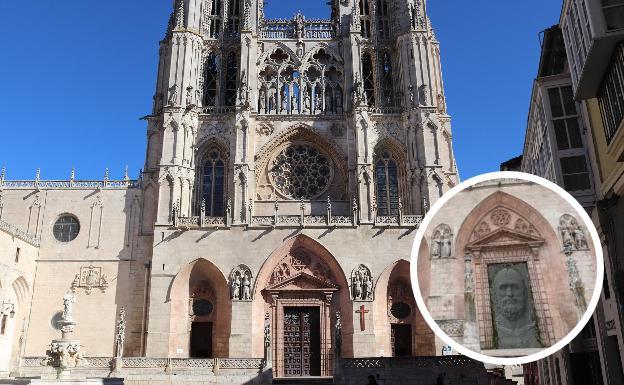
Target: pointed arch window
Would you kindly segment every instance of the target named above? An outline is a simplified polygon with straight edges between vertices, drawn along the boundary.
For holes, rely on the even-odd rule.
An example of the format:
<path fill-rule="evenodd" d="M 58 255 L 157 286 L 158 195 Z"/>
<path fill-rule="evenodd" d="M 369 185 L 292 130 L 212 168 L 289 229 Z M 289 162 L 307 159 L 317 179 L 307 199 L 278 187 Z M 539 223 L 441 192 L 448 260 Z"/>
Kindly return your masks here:
<path fill-rule="evenodd" d="M 221 20 L 222 0 L 212 0 L 208 3 L 210 4 L 209 15 L 207 22 L 207 34 L 209 38 L 218 38 L 220 34 L 221 26 Z"/>
<path fill-rule="evenodd" d="M 227 58 L 226 65 L 225 88 L 225 106 L 236 106 L 237 89 L 238 67 L 238 59 L 236 53 L 230 52 Z"/>
<path fill-rule="evenodd" d="M 218 68 L 217 59 L 215 53 L 211 52 L 208 56 L 205 63 L 204 74 L 204 106 L 216 106 L 217 96 L 218 72 Z"/>
<path fill-rule="evenodd" d="M 370 8 L 369 0 L 360 0 L 359 3 L 360 18 L 361 30 L 362 37 L 366 38 L 370 38 L 371 32 Z"/>
<path fill-rule="evenodd" d="M 398 215 L 399 199 L 399 187 L 398 168 L 397 161 L 394 159 L 389 151 L 383 151 L 376 162 L 375 167 L 376 196 L 377 214 L 383 216 Z"/>
<path fill-rule="evenodd" d="M 384 106 L 394 106 L 393 87 L 393 80 L 392 61 L 390 53 L 384 51 L 381 64 L 381 74 L 382 96 L 382 102 Z"/>
<path fill-rule="evenodd" d="M 389 8 L 388 4 L 388 0 L 377 0 L 377 14 L 378 24 L 377 22 L 378 30 L 378 35 L 380 39 L 388 39 L 390 36 Z"/>
<path fill-rule="evenodd" d="M 366 97 L 369 106 L 375 106 L 375 87 L 373 66 L 373 62 L 370 53 L 364 53 L 362 57 L 363 84 Z"/>
<path fill-rule="evenodd" d="M 205 204 L 205 214 L 208 216 L 224 216 L 225 180 L 225 161 L 220 151 L 216 149 L 212 149 L 208 154 L 204 160 L 202 165 L 201 176 L 201 198 L 200 205 Z"/>

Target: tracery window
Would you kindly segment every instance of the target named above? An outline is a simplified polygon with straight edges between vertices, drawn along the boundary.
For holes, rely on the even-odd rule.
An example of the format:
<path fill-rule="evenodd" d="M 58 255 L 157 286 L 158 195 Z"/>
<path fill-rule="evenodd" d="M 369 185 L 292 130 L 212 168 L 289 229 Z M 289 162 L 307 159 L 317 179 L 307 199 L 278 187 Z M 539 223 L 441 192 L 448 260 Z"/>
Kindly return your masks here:
<path fill-rule="evenodd" d="M 217 95 L 218 73 L 218 68 L 217 59 L 215 53 L 211 52 L 208 56 L 205 63 L 204 72 L 204 106 L 217 106 Z"/>
<path fill-rule="evenodd" d="M 383 151 L 380 155 L 375 165 L 376 198 L 377 214 L 383 216 L 398 215 L 399 197 L 399 183 L 397 162 L 388 151 Z"/>
<path fill-rule="evenodd" d="M 382 96 L 382 102 L 384 106 L 394 106 L 393 87 L 393 81 L 392 60 L 390 54 L 384 51 L 381 64 L 381 74 Z"/>
<path fill-rule="evenodd" d="M 377 0 L 378 35 L 380 39 L 388 39 L 390 36 L 390 30 L 389 11 L 388 0 Z"/>
<path fill-rule="evenodd" d="M 225 106 L 236 106 L 238 75 L 238 59 L 236 53 L 230 52 L 227 57 L 226 65 L 225 84 Z"/>
<path fill-rule="evenodd" d="M 208 37 L 215 39 L 219 37 L 221 28 L 221 20 L 222 0 L 211 0 L 209 3 L 208 16 L 206 17 L 205 32 Z"/>
<path fill-rule="evenodd" d="M 60 242 L 67 243 L 73 241 L 78 235 L 80 231 L 80 224 L 74 216 L 70 215 L 63 215 L 59 217 L 53 226 L 53 234 L 56 239 Z"/>
<path fill-rule="evenodd" d="M 208 216 L 224 216 L 225 178 L 225 162 L 223 157 L 219 150 L 213 148 L 208 154 L 204 160 L 202 165 L 201 176 L 201 192 L 200 194 L 201 200 L 200 204 L 205 206 L 205 214 Z"/>
<path fill-rule="evenodd" d="M 288 146 L 281 151 L 271 163 L 269 170 L 269 175 L 275 188 L 281 193 L 289 198 L 298 199 L 312 199 L 318 196 L 327 190 L 331 182 L 333 174 L 332 165 L 328 156 L 324 154 L 318 149 L 309 144 L 303 143 L 295 143 Z"/>
<path fill-rule="evenodd" d="M 359 6 L 361 25 L 361 31 L 362 37 L 366 38 L 370 38 L 371 34 L 370 8 L 369 0 L 359 0 Z"/>
<path fill-rule="evenodd" d="M 369 106 L 375 106 L 375 87 L 373 66 L 373 62 L 370 53 L 364 53 L 362 57 L 363 84 L 366 98 Z"/>
<path fill-rule="evenodd" d="M 229 2 L 228 17 L 227 21 L 228 27 L 228 36 L 233 37 L 237 37 L 239 32 L 240 18 L 240 3 L 238 0 L 234 0 Z"/>

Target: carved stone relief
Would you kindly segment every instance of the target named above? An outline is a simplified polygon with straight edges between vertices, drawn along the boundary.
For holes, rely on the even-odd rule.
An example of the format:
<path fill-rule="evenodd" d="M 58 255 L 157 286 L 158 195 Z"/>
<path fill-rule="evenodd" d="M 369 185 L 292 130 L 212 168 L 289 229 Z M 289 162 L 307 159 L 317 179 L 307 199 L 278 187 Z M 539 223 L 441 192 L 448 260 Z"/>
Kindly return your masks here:
<path fill-rule="evenodd" d="M 463 320 L 437 320 L 436 322 L 444 332 L 446 334 L 450 337 L 462 337 L 464 334 L 464 324 Z"/>
<path fill-rule="evenodd" d="M 87 267 L 81 267 L 79 274 L 76 274 L 71 286 L 72 291 L 75 292 L 79 288 L 85 289 L 86 294 L 91 294 L 93 288 L 99 288 L 103 292 L 105 292 L 109 285 L 107 277 L 101 272 L 102 268 L 91 265 Z"/>
<path fill-rule="evenodd" d="M 252 274 L 250 268 L 244 265 L 240 265 L 233 270 L 230 275 L 230 293 L 232 301 L 247 301 L 252 300 Z"/>
<path fill-rule="evenodd" d="M 452 256 L 452 249 L 453 233 L 450 227 L 446 224 L 440 224 L 435 228 L 431 238 L 431 258 L 448 258 Z"/>
<path fill-rule="evenodd" d="M 559 229 L 562 240 L 563 248 L 569 250 L 588 250 L 588 243 L 585 229 L 579 224 L 576 218 L 568 214 L 564 214 L 559 221 Z"/>
<path fill-rule="evenodd" d="M 351 291 L 353 300 L 362 301 L 373 301 L 373 282 L 371 273 L 369 268 L 362 264 L 356 268 L 352 271 L 351 276 Z"/>
<path fill-rule="evenodd" d="M 270 277 L 269 285 L 280 283 L 300 273 L 306 273 L 324 282 L 333 283 L 333 276 L 328 266 L 321 260 L 318 257 L 310 255 L 305 249 L 297 249 L 281 260 L 274 269 Z"/>
<path fill-rule="evenodd" d="M 504 207 L 497 207 L 486 214 L 474 229 L 470 240 L 475 241 L 483 238 L 494 231 L 503 228 L 513 232 L 539 237 L 540 235 L 533 225 L 531 225 L 528 220 L 515 212 Z"/>

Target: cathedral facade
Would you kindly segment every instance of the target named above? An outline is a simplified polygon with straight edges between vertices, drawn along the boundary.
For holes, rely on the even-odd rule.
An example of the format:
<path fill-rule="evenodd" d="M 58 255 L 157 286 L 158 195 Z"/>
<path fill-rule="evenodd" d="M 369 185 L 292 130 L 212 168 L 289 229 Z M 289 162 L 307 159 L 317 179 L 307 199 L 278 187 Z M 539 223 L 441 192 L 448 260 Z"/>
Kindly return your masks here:
<path fill-rule="evenodd" d="M 417 309 L 411 289 L 408 263 L 416 228 L 432 203 L 458 182 L 442 78 L 439 47 L 422 0 L 333 0 L 330 20 L 312 20 L 299 13 L 291 20 L 266 20 L 262 0 L 177 0 L 161 48 L 153 110 L 147 117 L 147 154 L 140 180 L 113 180 L 81 181 L 72 176 L 68 181 L 16 181 L 0 176 L 0 239 L 2 246 L 0 298 L 4 298 L 2 323 L 0 371 L 22 375 L 42 372 L 37 363 L 57 334 L 63 295 L 74 292 L 76 332 L 92 370 L 115 356 L 125 369 L 175 368 L 271 368 L 273 377 L 336 376 L 337 359 L 438 355 L 434 336 Z"/>

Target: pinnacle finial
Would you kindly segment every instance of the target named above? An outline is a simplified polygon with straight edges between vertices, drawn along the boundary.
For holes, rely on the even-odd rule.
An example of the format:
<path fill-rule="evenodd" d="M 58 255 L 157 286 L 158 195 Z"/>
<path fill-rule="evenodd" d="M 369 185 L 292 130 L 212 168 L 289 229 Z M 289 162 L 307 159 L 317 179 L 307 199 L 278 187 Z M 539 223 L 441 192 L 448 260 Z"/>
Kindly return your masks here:
<path fill-rule="evenodd" d="M 36 173 L 35 180 L 38 181 L 40 180 L 41 170 L 40 168 L 37 168 Z"/>
<path fill-rule="evenodd" d="M 0 172 L 0 181 L 4 181 L 4 180 L 6 176 L 6 167 L 3 166 Z"/>
<path fill-rule="evenodd" d="M 184 18 L 185 14 L 184 5 L 184 1 L 180 0 L 178 0 L 175 13 L 175 25 L 176 29 L 185 27 L 184 26 Z"/>
<path fill-rule="evenodd" d="M 124 174 L 124 181 L 128 181 L 129 179 L 128 171 L 128 167 L 126 164 Z"/>
<path fill-rule="evenodd" d="M 107 181 L 109 180 L 109 170 L 107 167 L 105 170 L 104 180 Z"/>
<path fill-rule="evenodd" d="M 75 179 L 75 167 L 72 167 L 70 177 L 70 181 L 74 181 Z"/>

